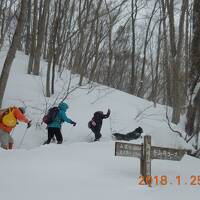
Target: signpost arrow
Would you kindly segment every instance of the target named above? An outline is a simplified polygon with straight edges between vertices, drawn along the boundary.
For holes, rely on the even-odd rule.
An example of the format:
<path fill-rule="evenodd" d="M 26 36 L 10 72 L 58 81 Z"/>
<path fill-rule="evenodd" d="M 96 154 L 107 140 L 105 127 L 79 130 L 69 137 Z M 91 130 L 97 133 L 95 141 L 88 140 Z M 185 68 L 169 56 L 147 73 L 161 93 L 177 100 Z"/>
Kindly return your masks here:
<path fill-rule="evenodd" d="M 134 144 L 126 143 L 116 142 L 115 145 L 115 156 L 121 156 L 130 157 L 134 157 L 141 158 L 142 154 L 142 145 Z"/>

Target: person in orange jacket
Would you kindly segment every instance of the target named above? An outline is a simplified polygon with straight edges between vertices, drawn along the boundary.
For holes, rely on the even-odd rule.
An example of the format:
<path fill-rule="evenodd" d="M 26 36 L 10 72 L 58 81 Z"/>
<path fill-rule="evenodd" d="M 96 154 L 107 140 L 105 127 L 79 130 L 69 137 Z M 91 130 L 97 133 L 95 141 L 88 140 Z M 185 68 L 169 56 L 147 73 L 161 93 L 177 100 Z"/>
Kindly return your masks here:
<path fill-rule="evenodd" d="M 10 133 L 16 125 L 13 127 L 6 126 L 1 120 L 0 123 L 0 139 L 1 147 L 5 149 L 12 149 L 14 141 Z M 24 116 L 25 110 L 26 109 L 22 107 L 16 108 L 18 107 L 11 107 L 11 110 L 13 114 L 16 119 L 17 120 L 22 122 L 27 123 L 27 127 L 28 129 L 31 125 L 31 121 L 27 119 L 25 115 Z"/>

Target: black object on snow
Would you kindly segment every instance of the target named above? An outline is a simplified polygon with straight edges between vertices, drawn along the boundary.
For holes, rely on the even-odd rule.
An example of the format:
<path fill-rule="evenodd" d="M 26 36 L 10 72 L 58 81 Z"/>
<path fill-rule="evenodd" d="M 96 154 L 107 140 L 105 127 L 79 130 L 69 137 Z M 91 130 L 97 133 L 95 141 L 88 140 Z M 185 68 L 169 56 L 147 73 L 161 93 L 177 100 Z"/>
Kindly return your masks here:
<path fill-rule="evenodd" d="M 112 134 L 115 138 L 115 139 L 119 140 L 123 140 L 127 141 L 136 139 L 140 138 L 142 133 L 143 133 L 143 129 L 140 127 L 137 128 L 133 131 L 126 134 L 116 133 Z"/>

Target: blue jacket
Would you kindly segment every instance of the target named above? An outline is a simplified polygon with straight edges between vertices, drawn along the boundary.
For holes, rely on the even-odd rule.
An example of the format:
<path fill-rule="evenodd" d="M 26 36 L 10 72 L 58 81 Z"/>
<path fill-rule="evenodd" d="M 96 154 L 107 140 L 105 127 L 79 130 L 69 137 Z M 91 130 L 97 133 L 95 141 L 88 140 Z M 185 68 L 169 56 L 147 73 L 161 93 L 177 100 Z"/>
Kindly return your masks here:
<path fill-rule="evenodd" d="M 52 123 L 48 124 L 47 128 L 48 127 L 59 128 L 61 128 L 62 123 L 65 122 L 69 123 L 73 123 L 73 121 L 67 117 L 66 112 L 65 114 L 66 110 L 67 112 L 68 106 L 66 103 L 62 102 L 63 103 L 60 103 L 58 107 L 59 109 L 59 111 L 55 119 Z"/>

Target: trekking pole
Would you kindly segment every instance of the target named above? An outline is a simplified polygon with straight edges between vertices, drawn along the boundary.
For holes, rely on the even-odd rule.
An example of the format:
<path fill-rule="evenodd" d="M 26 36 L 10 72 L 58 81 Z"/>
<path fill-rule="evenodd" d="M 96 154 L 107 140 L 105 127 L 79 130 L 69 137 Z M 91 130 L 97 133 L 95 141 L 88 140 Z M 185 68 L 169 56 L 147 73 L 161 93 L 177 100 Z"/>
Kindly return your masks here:
<path fill-rule="evenodd" d="M 110 128 L 111 135 L 113 132 L 112 127 L 111 116 L 109 116 Z"/>
<path fill-rule="evenodd" d="M 18 147 L 19 148 L 21 148 L 21 144 L 22 145 L 26 134 L 28 129 L 26 127 L 26 129 L 22 138 Z"/>
<path fill-rule="evenodd" d="M 91 136 L 92 131 L 87 135 L 87 138 L 90 134 Z"/>
<path fill-rule="evenodd" d="M 13 135 L 14 129 L 12 129 L 10 133 L 10 135 Z"/>
<path fill-rule="evenodd" d="M 67 136 L 69 140 L 72 130 L 73 130 L 73 126 L 69 129 L 68 133 L 69 132 Z"/>

